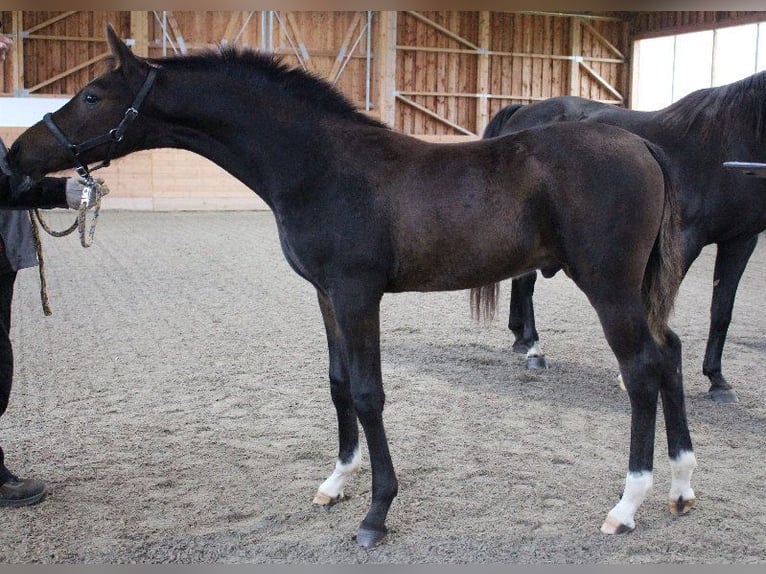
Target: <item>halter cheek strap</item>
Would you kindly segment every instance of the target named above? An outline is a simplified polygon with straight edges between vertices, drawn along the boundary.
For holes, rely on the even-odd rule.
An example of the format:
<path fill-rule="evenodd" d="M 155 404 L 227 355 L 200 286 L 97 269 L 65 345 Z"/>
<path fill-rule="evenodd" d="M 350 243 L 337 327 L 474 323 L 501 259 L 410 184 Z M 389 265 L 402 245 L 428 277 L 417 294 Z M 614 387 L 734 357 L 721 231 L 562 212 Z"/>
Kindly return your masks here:
<path fill-rule="evenodd" d="M 157 68 L 151 67 L 141 88 L 130 106 L 125 112 L 118 126 L 101 135 L 87 140 L 79 144 L 72 143 L 55 123 L 51 113 L 46 113 L 42 120 L 58 141 L 71 152 L 78 165 L 76 170 L 80 176 L 86 179 L 90 177 L 90 172 L 97 169 L 108 166 L 114 154 L 114 149 L 117 143 L 121 141 L 130 124 L 136 117 L 155 80 L 157 73 Z M 90 169 L 81 159 L 81 154 L 108 143 L 110 146 L 105 159 L 97 167 Z"/>

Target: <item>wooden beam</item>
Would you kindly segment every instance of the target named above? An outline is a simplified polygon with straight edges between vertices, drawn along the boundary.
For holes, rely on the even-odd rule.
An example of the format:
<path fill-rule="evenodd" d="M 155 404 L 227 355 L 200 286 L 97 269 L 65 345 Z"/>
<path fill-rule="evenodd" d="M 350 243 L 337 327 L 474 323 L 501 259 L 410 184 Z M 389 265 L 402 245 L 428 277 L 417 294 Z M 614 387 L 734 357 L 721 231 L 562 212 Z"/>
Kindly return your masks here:
<path fill-rule="evenodd" d="M 406 13 L 425 23 L 458 42 L 474 50 L 480 49 L 476 45 L 457 34 L 415 11 L 406 11 Z"/>
<path fill-rule="evenodd" d="M 56 16 L 38 24 L 25 31 L 28 33 L 26 34 L 32 34 L 38 30 L 42 29 L 49 26 L 54 23 L 67 18 L 77 13 L 79 11 L 74 10 L 70 11 L 64 12 Z"/>
<path fill-rule="evenodd" d="M 623 59 L 599 57 L 597 56 L 579 56 L 548 54 L 536 53 L 499 51 L 487 50 L 486 54 L 489 56 L 514 57 L 532 58 L 553 60 L 578 61 L 582 60 L 591 62 L 612 63 L 618 64 L 625 63 Z M 417 46 L 399 45 L 395 48 L 400 51 L 412 51 L 457 54 L 472 54 L 476 55 L 485 53 L 483 50 L 456 49 L 424 46 Z"/>
<path fill-rule="evenodd" d="M 464 134 L 468 135 L 475 136 L 476 134 L 465 128 L 441 116 L 429 109 L 397 93 L 396 98 L 431 117 L 439 121 Z"/>
<path fill-rule="evenodd" d="M 610 92 L 617 98 L 622 102 L 623 98 L 622 94 L 612 86 L 599 74 L 593 69 L 586 65 L 585 63 L 581 62 L 580 65 L 590 75 L 602 86 Z"/>
<path fill-rule="evenodd" d="M 620 59 L 624 61 L 625 57 L 620 50 L 616 47 L 606 38 L 591 25 L 588 22 L 582 21 L 582 25 L 588 30 L 603 44 L 613 53 Z"/>
<path fill-rule="evenodd" d="M 581 21 L 576 18 L 571 19 L 570 34 L 570 52 L 572 60 L 570 67 L 570 87 L 569 91 L 570 95 L 580 96 L 580 67 L 579 63 L 582 59 L 582 34 Z"/>
<path fill-rule="evenodd" d="M 22 11 L 13 11 L 12 16 L 12 28 L 15 45 L 11 51 L 11 75 L 14 95 L 26 95 L 25 85 L 24 66 L 23 64 L 24 60 L 23 56 L 24 52 L 24 39 L 22 36 Z"/>
<path fill-rule="evenodd" d="M 149 39 L 148 23 L 149 19 L 149 13 L 145 11 L 130 11 L 130 24 L 131 36 L 135 42 L 132 48 L 133 53 L 141 57 L 148 57 Z"/>
<path fill-rule="evenodd" d="M 490 36 L 490 20 L 491 16 L 489 11 L 481 11 L 479 14 L 479 19 L 478 40 L 480 51 L 478 58 L 477 75 L 477 91 L 479 95 L 477 102 L 477 108 L 476 133 L 482 135 L 489 121 L 489 101 L 487 96 L 490 90 L 489 81 L 489 75 L 490 65 L 488 52 L 491 45 Z"/>
<path fill-rule="evenodd" d="M 89 59 L 77 65 L 38 84 L 30 88 L 29 87 L 29 92 L 34 92 L 73 73 L 89 66 L 97 62 L 110 55 L 108 51 Z"/>
<path fill-rule="evenodd" d="M 378 103 L 380 114 L 380 120 L 392 127 L 396 124 L 395 102 L 396 98 L 396 74 L 397 56 L 396 52 L 397 22 L 397 11 L 380 11 L 379 16 L 377 51 Z"/>

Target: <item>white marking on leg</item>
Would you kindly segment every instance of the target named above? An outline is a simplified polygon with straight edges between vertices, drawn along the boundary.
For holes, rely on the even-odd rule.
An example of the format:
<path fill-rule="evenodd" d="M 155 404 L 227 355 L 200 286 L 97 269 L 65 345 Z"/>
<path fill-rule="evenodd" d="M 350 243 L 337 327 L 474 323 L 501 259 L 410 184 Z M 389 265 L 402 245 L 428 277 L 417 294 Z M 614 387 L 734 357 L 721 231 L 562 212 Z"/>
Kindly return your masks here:
<path fill-rule="evenodd" d="M 539 341 L 535 341 L 529 349 L 526 355 L 527 359 L 534 357 L 539 357 L 543 356 L 543 355 Z"/>
<path fill-rule="evenodd" d="M 692 451 L 681 451 L 676 459 L 670 458 L 671 478 L 671 483 L 669 496 L 669 500 L 672 506 L 678 505 L 679 498 L 684 504 L 683 508 L 677 508 L 679 514 L 686 512 L 691 506 L 695 498 L 695 495 L 690 483 L 692 474 L 697 465 L 696 458 Z"/>
<path fill-rule="evenodd" d="M 653 485 L 653 473 L 650 471 L 643 471 L 639 472 L 628 472 L 626 479 L 624 493 L 619 503 L 609 512 L 606 520 L 601 528 L 602 532 L 609 534 L 619 533 L 622 527 L 626 527 L 631 530 L 635 527 L 634 514 L 643 502 L 646 496 L 651 492 Z"/>
<path fill-rule="evenodd" d="M 320 486 L 314 499 L 314 504 L 325 505 L 331 504 L 343 497 L 343 488 L 352 475 L 356 473 L 361 465 L 361 456 L 358 446 L 354 452 L 351 461 L 345 464 L 337 459 L 334 471 Z"/>

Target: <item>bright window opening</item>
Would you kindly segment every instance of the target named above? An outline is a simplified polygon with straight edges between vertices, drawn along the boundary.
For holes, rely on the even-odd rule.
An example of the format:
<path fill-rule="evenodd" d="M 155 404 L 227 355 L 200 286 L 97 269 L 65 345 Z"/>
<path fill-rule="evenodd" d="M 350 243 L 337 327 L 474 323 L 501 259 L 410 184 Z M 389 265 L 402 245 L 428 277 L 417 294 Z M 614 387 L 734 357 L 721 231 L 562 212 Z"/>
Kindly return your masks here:
<path fill-rule="evenodd" d="M 723 85 L 739 80 L 756 72 L 766 69 L 766 22 L 636 41 L 634 49 L 635 71 L 634 75 L 632 108 L 640 110 L 655 110 L 663 108 L 698 89 Z"/>

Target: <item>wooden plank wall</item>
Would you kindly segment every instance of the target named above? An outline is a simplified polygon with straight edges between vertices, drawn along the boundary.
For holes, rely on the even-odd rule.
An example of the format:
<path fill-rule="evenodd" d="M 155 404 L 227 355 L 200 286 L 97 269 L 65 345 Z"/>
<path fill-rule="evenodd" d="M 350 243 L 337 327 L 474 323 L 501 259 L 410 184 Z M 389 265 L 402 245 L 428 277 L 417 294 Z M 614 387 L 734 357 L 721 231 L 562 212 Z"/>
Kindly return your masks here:
<path fill-rule="evenodd" d="M 2 67 L 1 95 L 11 95 L 21 89 L 35 95 L 71 95 L 104 68 L 98 57 L 107 52 L 103 32 L 109 21 L 123 38 L 132 38 L 136 54 L 153 57 L 214 47 L 223 42 L 258 48 L 269 47 L 289 62 L 331 79 L 359 108 L 371 101 L 373 116 L 392 108 L 391 125 L 405 133 L 439 141 L 476 139 L 492 116 L 509 103 L 525 103 L 567 93 L 617 103 L 628 101 L 630 44 L 633 38 L 764 19 L 764 12 L 621 12 L 578 14 L 527 12 L 435 11 L 374 12 L 369 30 L 366 11 L 301 12 L 271 11 L 272 33 L 264 35 L 262 24 L 267 13 L 259 11 L 174 11 L 166 13 L 169 35 L 163 39 L 162 12 L 100 11 L 1 12 L 4 32 L 28 32 Z M 147 208 L 209 208 L 212 198 L 221 198 L 221 205 L 237 208 L 253 199 L 253 194 L 211 163 L 185 152 L 162 150 L 117 161 L 107 174 L 113 191 L 111 204 Z M 9 144 L 18 131 L 0 127 L 0 132 Z"/>

